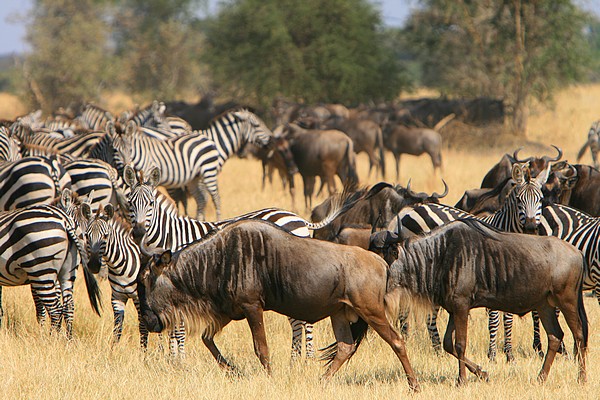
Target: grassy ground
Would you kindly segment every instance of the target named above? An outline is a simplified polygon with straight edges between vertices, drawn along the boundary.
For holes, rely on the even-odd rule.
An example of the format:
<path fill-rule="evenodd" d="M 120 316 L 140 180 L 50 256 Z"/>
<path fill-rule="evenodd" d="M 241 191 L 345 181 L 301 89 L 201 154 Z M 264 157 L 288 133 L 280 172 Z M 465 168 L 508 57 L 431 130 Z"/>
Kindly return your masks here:
<path fill-rule="evenodd" d="M 273 377 L 265 376 L 253 351 L 249 330 L 245 322 L 231 323 L 216 340 L 225 355 L 240 367 L 243 377 L 234 379 L 224 375 L 196 336 L 189 338 L 187 359 L 173 362 L 158 350 L 158 339 L 152 335 L 149 352 L 143 354 L 138 348 L 138 336 L 134 307 L 128 304 L 123 341 L 111 348 L 112 313 L 110 309 L 110 290 L 106 282 L 102 283 L 104 311 L 101 319 L 93 314 L 87 300 L 83 283 L 81 278 L 76 285 L 75 339 L 68 342 L 60 335 L 49 335 L 48 330 L 37 326 L 29 288 L 5 288 L 3 293 L 4 319 L 0 334 L 1 359 L 0 364 L 0 392 L 4 398 L 69 399 L 208 398 L 311 399 L 315 398 L 376 399 L 408 395 L 408 388 L 399 363 L 388 346 L 374 334 L 370 335 L 349 364 L 342 368 L 334 379 L 325 385 L 318 380 L 323 368 L 319 362 L 309 361 L 290 367 L 289 349 L 291 332 L 286 318 L 273 313 L 267 313 L 266 324 L 274 371 Z M 451 356 L 434 354 L 422 322 L 414 323 L 407 339 L 409 356 L 421 382 L 422 392 L 412 398 L 528 399 L 588 397 L 595 398 L 600 391 L 599 308 L 595 299 L 585 298 L 590 321 L 589 382 L 585 385 L 576 384 L 577 367 L 572 360 L 559 356 L 556 360 L 547 383 L 539 386 L 535 379 L 541 363 L 531 348 L 531 318 L 515 319 L 514 340 L 517 362 L 508 365 L 501 357 L 497 363 L 487 362 L 487 320 L 482 309 L 471 313 L 468 354 L 490 372 L 490 383 L 476 382 L 473 377 L 465 387 L 456 388 L 457 363 Z M 534 112 L 529 121 L 528 140 L 562 147 L 566 158 L 573 161 L 587 134 L 588 127 L 598 116 L 594 108 L 600 95 L 600 86 L 583 86 L 569 89 L 558 96 L 555 110 Z M 224 218 L 266 206 L 292 207 L 288 194 L 278 182 L 263 191 L 259 188 L 261 169 L 257 160 L 229 160 L 219 178 Z M 513 142 L 505 147 L 449 150 L 444 153 L 444 177 L 451 188 L 446 203 L 454 204 L 466 189 L 477 187 L 485 173 L 507 151 L 512 152 L 516 146 Z M 443 191 L 439 177 L 433 177 L 430 161 L 426 156 L 417 157 L 405 156 L 399 183 L 405 184 L 409 177 L 416 191 Z M 319 348 L 333 340 L 329 321 L 317 323 L 315 336 Z M 363 183 L 370 184 L 379 181 L 375 177 L 367 178 L 367 159 L 359 156 L 359 175 Z M 306 216 L 300 193 L 302 183 L 296 178 L 298 190 L 295 210 Z M 523 156 L 540 153 L 539 147 L 524 142 Z M 0 116 L 10 118 L 23 111 L 11 103 L 0 107 L 4 110 L 14 107 L 14 113 Z M 386 160 L 389 172 L 394 168 L 389 154 Z M 567 347 L 572 348 L 572 339 L 567 331 Z M 214 211 L 209 204 L 208 218 L 214 217 Z M 440 325 L 442 333 L 446 316 L 441 316 Z"/>

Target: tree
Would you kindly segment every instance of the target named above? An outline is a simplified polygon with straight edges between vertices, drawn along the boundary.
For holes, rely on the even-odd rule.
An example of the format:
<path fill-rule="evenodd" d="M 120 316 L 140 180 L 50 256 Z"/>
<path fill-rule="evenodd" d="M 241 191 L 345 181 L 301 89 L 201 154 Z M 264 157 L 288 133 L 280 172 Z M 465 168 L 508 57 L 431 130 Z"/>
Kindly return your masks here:
<path fill-rule="evenodd" d="M 396 97 L 402 85 L 399 66 L 392 54 L 384 45 L 381 19 L 378 13 L 367 0 L 307 0 L 300 2 L 292 0 L 232 0 L 222 6 L 219 14 L 209 22 L 206 29 L 207 43 L 206 60 L 209 64 L 214 82 L 228 94 L 244 98 L 246 102 L 268 107 L 278 95 L 311 102 L 333 102 L 356 103 L 373 99 L 390 99 Z"/>
<path fill-rule="evenodd" d="M 98 97 L 98 93 L 103 83 L 103 75 L 108 61 L 105 55 L 107 51 L 107 27 L 103 19 L 102 4 L 94 0 L 36 0 L 33 9 L 33 18 L 27 29 L 27 39 L 33 51 L 25 57 L 24 70 L 29 89 L 31 106 L 43 108 L 47 112 L 54 110 L 59 106 L 77 105 Z"/>
<path fill-rule="evenodd" d="M 444 93 L 468 96 L 489 96 L 504 99 L 511 113 L 511 125 L 515 134 L 525 135 L 527 123 L 528 108 L 534 99 L 544 102 L 550 100 L 554 91 L 582 77 L 590 55 L 584 38 L 585 14 L 568 0 L 505 0 L 501 1 L 437 0 L 423 1 L 423 8 L 412 15 L 405 29 L 408 40 L 421 62 L 423 83 L 439 89 Z"/>
<path fill-rule="evenodd" d="M 114 38 L 116 45 L 116 54 L 122 67 L 119 79 L 133 92 L 148 98 L 173 99 L 192 88 L 206 84 L 202 68 L 199 62 L 203 43 L 202 36 L 197 30 L 193 30 L 193 24 L 197 19 L 193 8 L 201 1 L 191 0 L 126 0 L 116 4 L 114 28 Z"/>

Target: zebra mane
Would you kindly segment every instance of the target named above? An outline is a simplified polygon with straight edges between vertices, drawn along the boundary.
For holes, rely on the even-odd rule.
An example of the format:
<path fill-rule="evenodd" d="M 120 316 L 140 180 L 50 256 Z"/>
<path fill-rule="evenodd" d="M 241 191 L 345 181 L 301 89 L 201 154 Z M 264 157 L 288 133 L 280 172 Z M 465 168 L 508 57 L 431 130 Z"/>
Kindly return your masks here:
<path fill-rule="evenodd" d="M 176 202 L 168 195 L 160 191 L 156 190 L 156 198 L 160 203 L 164 205 L 164 209 L 166 212 L 173 213 L 179 216 L 179 210 L 178 210 Z"/>
<path fill-rule="evenodd" d="M 247 107 L 237 106 L 226 110 L 215 116 L 210 120 L 208 126 L 211 127 L 216 122 L 222 118 L 229 115 L 229 114 L 240 111 L 246 111 L 254 113 L 252 110 Z"/>

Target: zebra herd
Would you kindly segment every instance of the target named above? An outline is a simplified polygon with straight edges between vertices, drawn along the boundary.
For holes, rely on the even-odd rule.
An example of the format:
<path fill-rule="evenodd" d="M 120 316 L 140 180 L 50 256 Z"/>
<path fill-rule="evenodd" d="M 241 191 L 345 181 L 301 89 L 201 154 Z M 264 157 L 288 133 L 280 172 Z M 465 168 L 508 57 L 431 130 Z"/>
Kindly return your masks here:
<path fill-rule="evenodd" d="M 259 117 L 245 109 L 234 110 L 217 117 L 206 131 L 193 131 L 184 120 L 165 116 L 164 104 L 155 102 L 144 109 L 125 112 L 117 118 L 99 107 L 88 105 L 78 118 L 41 121 L 39 114 L 33 113 L 0 127 L 0 271 L 0 301 L 2 286 L 30 285 L 38 321 L 42 324 L 48 314 L 53 329 L 59 329 L 64 321 L 67 336 L 72 336 L 73 304 L 73 284 L 80 264 L 83 271 L 89 298 L 94 310 L 99 313 L 99 290 L 94 274 L 106 274 L 110 285 L 114 321 L 113 340 L 118 342 L 122 334 L 126 302 L 131 298 L 138 312 L 141 348 L 148 346 L 148 332 L 142 318 L 137 278 L 149 256 L 164 250 L 177 252 L 234 222 L 251 219 L 269 221 L 295 236 L 309 238 L 311 231 L 323 228 L 371 195 L 353 196 L 345 191 L 335 202 L 321 223 L 313 223 L 292 212 L 274 208 L 266 208 L 221 221 L 221 201 L 218 190 L 217 177 L 225 162 L 251 144 L 268 149 L 274 135 Z M 574 245 L 583 253 L 590 268 L 583 289 L 594 289 L 600 297 L 600 217 L 593 217 L 566 205 L 544 203 L 544 189 L 554 171 L 549 162 L 535 177 L 529 163 L 514 163 L 509 179 L 514 184 L 498 210 L 487 216 L 475 216 L 463 210 L 434 202 L 421 202 L 405 207 L 390 221 L 379 221 L 366 229 L 370 232 L 383 225 L 394 231 L 400 223 L 404 228 L 401 234 L 420 235 L 460 218 L 475 217 L 503 231 L 556 236 Z M 312 324 L 290 318 L 292 329 L 292 358 L 301 356 L 303 333 L 306 337 L 306 356 L 315 357 Z M 197 203 L 196 218 L 180 215 L 176 203 L 157 189 L 160 185 L 183 201 L 190 195 Z M 185 326 L 182 322 L 169 333 L 171 354 L 184 356 L 185 352 Z M 489 310 L 490 345 L 488 355 L 492 359 L 496 358 L 496 339 L 500 324 L 498 311 Z M 509 361 L 514 359 L 511 341 L 512 315 L 504 314 L 505 341 L 504 350 Z M 204 222 L 207 191 L 216 208 L 217 222 Z M 434 346 L 441 347 L 436 325 L 437 309 L 429 320 L 428 327 Z M 216 359 L 218 352 L 210 335 L 203 335 L 203 342 Z M 538 323 L 533 346 L 541 352 Z M 0 321 L 3 314 L 0 302 Z M 382 210 L 374 210 L 381 217 Z"/>

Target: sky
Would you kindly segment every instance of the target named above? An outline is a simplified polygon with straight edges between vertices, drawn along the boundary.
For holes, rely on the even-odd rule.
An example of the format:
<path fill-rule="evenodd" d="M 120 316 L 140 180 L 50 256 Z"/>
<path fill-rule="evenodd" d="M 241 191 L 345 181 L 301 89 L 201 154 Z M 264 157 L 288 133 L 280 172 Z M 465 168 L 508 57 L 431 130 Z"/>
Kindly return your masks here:
<path fill-rule="evenodd" d="M 26 43 L 24 37 L 26 32 L 25 27 L 28 14 L 31 10 L 33 0 L 0 0 L 0 55 L 15 53 L 19 53 L 27 50 Z M 417 7 L 418 0 L 369 0 L 380 7 L 384 23 L 390 26 L 401 26 L 409 15 L 411 10 Z M 600 15 L 600 0 L 575 0 L 581 7 Z M 209 12 L 214 12 L 217 8 L 218 0 L 208 0 L 209 6 Z"/>

